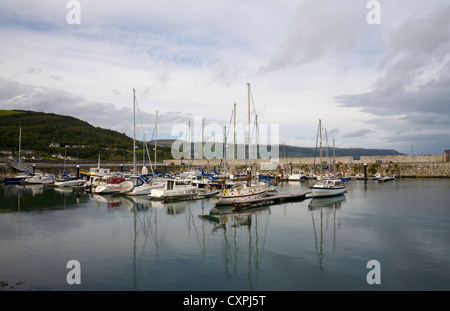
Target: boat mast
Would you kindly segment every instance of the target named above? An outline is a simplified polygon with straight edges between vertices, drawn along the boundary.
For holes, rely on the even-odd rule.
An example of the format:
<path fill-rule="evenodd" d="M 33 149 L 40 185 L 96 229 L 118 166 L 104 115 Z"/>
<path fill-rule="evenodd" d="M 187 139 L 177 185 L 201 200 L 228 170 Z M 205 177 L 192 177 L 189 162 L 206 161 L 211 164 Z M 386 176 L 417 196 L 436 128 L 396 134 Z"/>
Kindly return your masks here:
<path fill-rule="evenodd" d="M 251 131 L 250 126 L 250 85 L 251 84 L 247 83 L 248 89 L 248 164 L 250 160 L 250 129 Z"/>
<path fill-rule="evenodd" d="M 201 156 L 202 170 L 203 173 L 203 170 L 205 166 L 203 161 L 204 157 L 204 126 L 205 120 L 206 119 L 202 118 L 202 135 L 201 152 Z"/>
<path fill-rule="evenodd" d="M 21 170 L 21 126 L 19 129 L 19 167 Z"/>
<path fill-rule="evenodd" d="M 336 176 L 336 166 L 335 161 L 336 163 L 335 148 L 335 141 L 333 137 L 333 159 L 334 157 L 333 162 L 333 174 L 335 178 Z"/>
<path fill-rule="evenodd" d="M 234 133 L 233 152 L 233 172 L 235 175 L 236 167 L 236 163 L 235 159 L 236 155 L 236 103 L 234 103 L 234 118 L 233 116 L 234 122 L 233 129 Z"/>
<path fill-rule="evenodd" d="M 319 144 L 320 162 L 320 172 L 321 180 L 323 180 L 323 176 L 322 161 L 322 134 L 321 125 L 321 121 L 319 118 Z"/>
<path fill-rule="evenodd" d="M 156 171 L 157 167 L 156 169 L 157 155 L 157 129 L 158 115 L 158 111 L 156 111 L 156 115 L 155 128 L 155 153 L 154 151 L 155 171 Z"/>
<path fill-rule="evenodd" d="M 225 177 L 223 178 L 226 178 L 226 172 L 227 166 L 226 168 L 227 162 L 227 156 L 226 152 L 227 146 L 227 138 L 226 140 L 227 135 L 226 130 L 227 126 L 225 124 L 224 129 L 224 150 L 223 148 L 224 152 L 224 175 Z"/>
<path fill-rule="evenodd" d="M 135 90 L 133 87 L 133 126 L 134 130 L 133 139 L 133 174 L 136 174 L 136 164 L 135 147 L 136 127 L 135 114 L 135 104 L 136 98 L 135 94 Z"/>

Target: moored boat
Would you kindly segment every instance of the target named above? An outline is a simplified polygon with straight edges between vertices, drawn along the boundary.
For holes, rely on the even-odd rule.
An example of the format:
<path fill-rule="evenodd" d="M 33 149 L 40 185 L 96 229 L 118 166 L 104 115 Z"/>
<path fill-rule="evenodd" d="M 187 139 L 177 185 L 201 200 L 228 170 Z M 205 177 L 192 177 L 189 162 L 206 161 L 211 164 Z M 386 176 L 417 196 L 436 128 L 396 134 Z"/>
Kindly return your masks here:
<path fill-rule="evenodd" d="M 306 179 L 306 173 L 304 171 L 300 170 L 293 170 L 292 174 L 289 174 L 288 179 L 290 181 L 300 181 Z"/>
<path fill-rule="evenodd" d="M 48 174 L 36 174 L 33 176 L 25 179 L 24 182 L 28 184 L 52 184 L 54 183 L 56 179 L 55 176 Z"/>
<path fill-rule="evenodd" d="M 197 187 L 187 183 L 173 179 L 167 179 L 165 182 L 164 187 L 160 188 L 156 188 L 152 189 L 150 195 L 149 193 L 150 198 L 159 200 L 172 199 L 183 199 L 187 197 L 193 197 L 197 195 Z"/>
<path fill-rule="evenodd" d="M 267 193 L 270 189 L 269 185 L 261 182 L 256 184 L 249 187 L 242 183 L 235 183 L 230 190 L 224 189 L 220 195 L 218 202 L 217 201 L 216 206 L 225 205 L 232 205 L 236 203 L 240 203 L 251 200 L 261 198 L 267 195 Z"/>
<path fill-rule="evenodd" d="M 53 184 L 56 187 L 70 187 L 83 186 L 86 182 L 85 180 L 77 178 L 77 177 L 64 176 L 61 178 L 56 180 Z"/>
<path fill-rule="evenodd" d="M 340 195 L 346 192 L 346 187 L 344 183 L 339 179 L 326 179 L 318 182 L 314 184 L 315 185 L 310 188 L 311 189 L 311 193 L 313 197 L 327 197 Z"/>
<path fill-rule="evenodd" d="M 321 120 L 319 120 L 319 134 L 318 139 L 319 137 L 320 169 L 321 173 L 320 178 L 318 176 L 318 180 L 311 188 L 310 186 L 311 193 L 313 197 L 329 197 L 341 195 L 346 192 L 346 186 L 341 179 L 337 178 L 333 175 L 324 176 L 322 165 L 322 135 Z"/>
<path fill-rule="evenodd" d="M 135 176 L 130 176 L 128 181 L 124 182 L 122 189 L 119 194 L 132 196 L 136 196 L 149 195 L 153 189 L 161 188 L 164 187 L 164 182 L 156 181 L 146 181 L 142 176 L 138 175 L 133 175 Z"/>
<path fill-rule="evenodd" d="M 97 194 L 112 194 L 120 192 L 122 189 L 126 180 L 124 177 L 108 177 L 105 182 L 101 183 L 96 187 L 95 188 L 94 193 Z"/>

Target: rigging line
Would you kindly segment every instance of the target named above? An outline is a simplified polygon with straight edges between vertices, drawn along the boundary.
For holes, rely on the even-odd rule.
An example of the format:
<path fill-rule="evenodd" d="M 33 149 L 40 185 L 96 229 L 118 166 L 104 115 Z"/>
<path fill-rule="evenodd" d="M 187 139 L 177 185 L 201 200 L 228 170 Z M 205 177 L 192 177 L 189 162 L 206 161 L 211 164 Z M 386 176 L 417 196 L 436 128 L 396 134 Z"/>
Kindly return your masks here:
<path fill-rule="evenodd" d="M 317 147 L 319 136 L 319 129 L 320 125 L 319 124 L 318 129 L 316 136 L 316 144 L 314 152 L 314 156 L 313 169 L 313 175 L 315 171 L 315 164 L 317 153 Z"/>
<path fill-rule="evenodd" d="M 232 120 L 234 115 L 234 107 L 233 110 L 231 114 L 230 120 L 228 124 L 228 130 L 226 134 L 225 132 L 226 138 L 227 139 L 228 139 L 228 135 L 230 131 L 231 125 Z"/>
<path fill-rule="evenodd" d="M 256 116 L 256 110 L 253 98 L 253 96 L 251 88 L 250 89 L 250 95 L 253 106 L 254 113 Z"/>
<path fill-rule="evenodd" d="M 142 121 L 140 111 L 138 107 L 138 104 L 136 99 L 135 101 L 136 107 L 138 111 L 139 120 L 140 122 L 141 128 L 143 135 L 143 141 L 145 148 L 147 152 L 147 155 L 149 159 L 149 163 L 151 170 L 152 174 L 155 175 L 154 172 L 152 162 L 150 156 L 150 155 L 146 141 L 145 136 L 145 132 L 144 130 Z M 155 162 L 156 164 L 156 160 L 155 158 Z"/>

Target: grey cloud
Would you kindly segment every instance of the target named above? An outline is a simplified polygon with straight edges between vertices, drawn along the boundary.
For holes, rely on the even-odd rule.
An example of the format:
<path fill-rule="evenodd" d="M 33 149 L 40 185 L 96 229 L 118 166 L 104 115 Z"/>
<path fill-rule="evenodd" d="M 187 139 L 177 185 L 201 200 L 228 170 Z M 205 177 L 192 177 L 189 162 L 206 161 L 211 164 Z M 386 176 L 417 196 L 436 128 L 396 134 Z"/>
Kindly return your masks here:
<path fill-rule="evenodd" d="M 117 108 L 114 103 L 104 103 L 92 101 L 72 93 L 56 89 L 50 88 L 38 87 L 0 78 L 0 109 L 9 109 L 39 111 L 76 117 L 93 125 L 118 131 L 126 134 L 132 138 L 133 132 L 133 110 L 131 102 L 129 108 Z M 193 117 L 180 112 L 172 112 L 158 115 L 158 133 L 168 132 L 170 135 L 170 130 L 172 126 L 178 123 L 187 124 Z M 150 139 L 155 125 L 156 115 L 142 111 L 137 111 L 136 116 L 137 127 L 136 130 L 141 137 L 143 127 L 147 139 Z"/>
<path fill-rule="evenodd" d="M 320 1 L 308 0 L 299 5 L 294 15 L 292 30 L 287 36 L 274 53 L 268 64 L 261 68 L 262 71 L 270 71 L 303 64 L 331 54 L 337 54 L 354 49 L 357 44 L 358 40 L 362 34 L 361 27 L 355 27 L 355 23 L 364 24 L 362 20 L 357 19 L 359 15 L 354 13 L 355 8 L 360 8 L 362 17 L 366 13 L 364 4 L 357 5 L 353 2 L 347 4 L 341 1 L 338 6 L 335 1 Z"/>
<path fill-rule="evenodd" d="M 50 77 L 55 80 L 58 81 L 62 81 L 63 79 L 63 77 L 59 75 L 51 75 Z"/>
<path fill-rule="evenodd" d="M 358 130 L 346 133 L 341 137 L 343 138 L 347 138 L 362 137 L 366 136 L 368 133 L 373 132 L 369 129 L 361 129 L 359 130 Z"/>

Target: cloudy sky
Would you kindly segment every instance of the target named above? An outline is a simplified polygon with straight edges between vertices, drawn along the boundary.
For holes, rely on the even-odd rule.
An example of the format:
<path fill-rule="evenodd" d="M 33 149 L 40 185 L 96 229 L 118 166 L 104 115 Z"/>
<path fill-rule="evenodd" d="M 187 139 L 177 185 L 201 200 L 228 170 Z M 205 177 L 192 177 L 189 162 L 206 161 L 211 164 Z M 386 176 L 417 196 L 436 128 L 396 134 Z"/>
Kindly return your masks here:
<path fill-rule="evenodd" d="M 155 0 L 145 1 L 89 0 L 1 0 L 0 5 L 0 109 L 20 109 L 49 112 L 77 117 L 92 124 L 133 135 L 133 87 L 136 91 L 138 135 L 149 140 L 153 134 L 158 110 L 158 137 L 177 138 L 170 135 L 176 124 L 192 124 L 205 118 L 205 124 L 229 125 L 235 103 L 238 124 L 248 124 L 248 82 L 251 87 L 251 123 L 257 113 L 259 124 L 279 124 L 279 142 L 298 146 L 315 147 L 319 118 L 330 140 L 334 138 L 337 147 L 394 149 L 407 154 L 439 154 L 450 147 L 450 5 L 449 0 L 380 0 L 379 24 L 370 24 L 367 19 L 374 16 L 368 0 L 283 0 L 279 1 L 253 0 Z M 193 130 L 194 139 L 202 134 Z M 80 3 L 78 12 L 74 3 Z"/>

